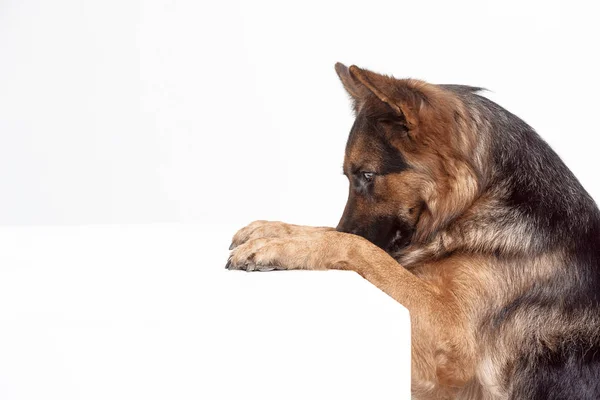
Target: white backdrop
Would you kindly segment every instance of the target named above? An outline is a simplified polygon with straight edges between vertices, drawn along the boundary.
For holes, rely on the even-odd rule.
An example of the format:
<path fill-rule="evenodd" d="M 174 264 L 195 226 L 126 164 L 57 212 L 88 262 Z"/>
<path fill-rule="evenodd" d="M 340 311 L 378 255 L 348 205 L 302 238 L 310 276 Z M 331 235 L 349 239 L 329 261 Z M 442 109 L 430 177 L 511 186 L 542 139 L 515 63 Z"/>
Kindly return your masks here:
<path fill-rule="evenodd" d="M 346 198 L 347 184 L 341 172 L 344 143 L 352 121 L 348 100 L 332 68 L 336 60 L 403 77 L 409 76 L 439 83 L 461 83 L 487 87 L 494 99 L 532 124 L 557 150 L 595 198 L 600 199 L 600 184 L 596 179 L 598 124 L 596 120 L 600 87 L 598 49 L 597 2 L 569 1 L 385 1 L 297 1 L 179 1 L 1 0 L 0 5 L 0 224 L 56 224 L 182 222 L 219 223 L 225 220 L 243 224 L 255 219 L 278 219 L 307 224 L 336 225 Z"/>
<path fill-rule="evenodd" d="M 224 270 L 225 255 L 217 251 L 206 253 L 197 244 L 227 242 L 232 226 L 208 230 L 192 224 L 157 224 L 153 225 L 74 227 L 0 227 L 0 400 L 163 400 L 167 399 L 222 400 L 255 399 L 265 400 L 408 399 L 410 387 L 410 334 L 407 310 L 355 274 L 338 271 L 291 271 L 283 273 L 249 273 Z"/>
<path fill-rule="evenodd" d="M 233 230 L 257 218 L 318 225 L 337 225 L 347 196 L 347 181 L 341 173 L 344 146 L 352 121 L 348 98 L 333 70 L 336 60 L 400 77 L 415 77 L 438 83 L 461 83 L 490 88 L 489 96 L 530 123 L 555 148 L 595 198 L 599 199 L 597 97 L 600 90 L 596 1 L 567 1 L 263 1 L 0 0 L 0 226 L 0 292 L 0 397 L 8 399 L 67 398 L 282 398 L 406 398 L 409 382 L 408 317 L 404 309 L 352 273 L 245 274 L 223 270 Z M 264 380 L 254 379 L 253 368 L 268 374 Z"/>

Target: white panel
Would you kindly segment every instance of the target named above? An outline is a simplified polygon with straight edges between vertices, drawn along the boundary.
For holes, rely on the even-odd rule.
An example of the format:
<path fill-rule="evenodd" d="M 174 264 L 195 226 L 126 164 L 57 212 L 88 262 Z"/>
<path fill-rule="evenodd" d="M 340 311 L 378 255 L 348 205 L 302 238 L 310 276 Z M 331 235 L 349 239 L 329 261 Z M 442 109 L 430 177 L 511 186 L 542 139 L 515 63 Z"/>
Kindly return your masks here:
<path fill-rule="evenodd" d="M 409 396 L 410 356 L 409 319 L 407 310 L 354 273 L 336 271 L 251 273 L 224 270 L 232 226 L 99 226 L 52 228 L 0 228 L 0 396 L 1 400 L 140 399 L 403 399 Z"/>

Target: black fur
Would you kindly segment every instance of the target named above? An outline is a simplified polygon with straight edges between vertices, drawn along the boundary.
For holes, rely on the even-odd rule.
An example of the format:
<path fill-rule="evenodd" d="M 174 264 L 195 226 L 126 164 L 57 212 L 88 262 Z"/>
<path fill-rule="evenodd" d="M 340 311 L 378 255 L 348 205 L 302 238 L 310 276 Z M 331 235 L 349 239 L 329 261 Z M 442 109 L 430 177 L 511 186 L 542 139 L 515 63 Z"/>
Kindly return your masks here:
<path fill-rule="evenodd" d="M 549 400 L 595 400 L 599 398 L 600 390 L 600 347 L 597 343 L 590 345 L 588 338 L 574 338 L 562 344 L 558 349 L 542 348 L 535 355 L 524 358 L 516 365 L 512 375 L 515 380 L 508 385 L 512 387 L 511 399 Z"/>

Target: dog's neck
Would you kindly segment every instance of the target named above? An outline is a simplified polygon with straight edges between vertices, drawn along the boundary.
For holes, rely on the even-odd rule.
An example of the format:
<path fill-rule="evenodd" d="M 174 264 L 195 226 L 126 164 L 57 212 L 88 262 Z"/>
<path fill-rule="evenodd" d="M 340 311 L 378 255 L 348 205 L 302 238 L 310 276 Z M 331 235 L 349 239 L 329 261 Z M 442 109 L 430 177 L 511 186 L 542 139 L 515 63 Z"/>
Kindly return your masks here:
<path fill-rule="evenodd" d="M 433 235 L 425 242 L 411 244 L 392 255 L 399 263 L 408 268 L 424 263 L 441 259 L 458 252 L 463 253 L 473 253 L 494 255 L 500 253 L 506 256 L 512 256 L 519 257 L 526 254 L 531 254 L 541 248 L 540 244 L 534 233 L 536 232 L 531 222 L 516 209 L 507 207 L 501 203 L 504 197 L 498 192 L 501 188 L 497 187 L 492 191 L 488 191 L 481 196 L 461 215 Z"/>

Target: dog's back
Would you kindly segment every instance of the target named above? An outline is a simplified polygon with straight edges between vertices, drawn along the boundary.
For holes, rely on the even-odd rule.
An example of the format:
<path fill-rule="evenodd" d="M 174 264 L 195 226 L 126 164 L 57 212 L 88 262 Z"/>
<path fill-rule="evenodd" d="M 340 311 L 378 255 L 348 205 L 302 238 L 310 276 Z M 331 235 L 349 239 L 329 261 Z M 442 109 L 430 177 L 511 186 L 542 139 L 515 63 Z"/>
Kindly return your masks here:
<path fill-rule="evenodd" d="M 449 85 L 445 87 L 458 93 L 464 100 L 488 126 L 493 160 L 490 167 L 495 169 L 490 187 L 497 191 L 496 195 L 512 213 L 504 213 L 519 218 L 519 222 L 494 220 L 495 229 L 512 229 L 520 244 L 498 255 L 498 268 L 510 269 L 499 273 L 516 280 L 528 275 L 537 276 L 519 292 L 511 295 L 501 307 L 491 309 L 481 325 L 481 332 L 489 346 L 478 368 L 479 378 L 490 387 L 504 387 L 510 399 L 600 399 L 600 212 L 592 199 L 557 155 L 527 124 L 498 105 L 467 88 Z M 539 266 L 529 260 L 537 257 L 552 265 Z M 518 253 L 527 254 L 528 260 L 521 260 Z M 526 270 L 536 268 L 544 271 Z M 502 371 L 491 371 L 500 367 Z"/>

